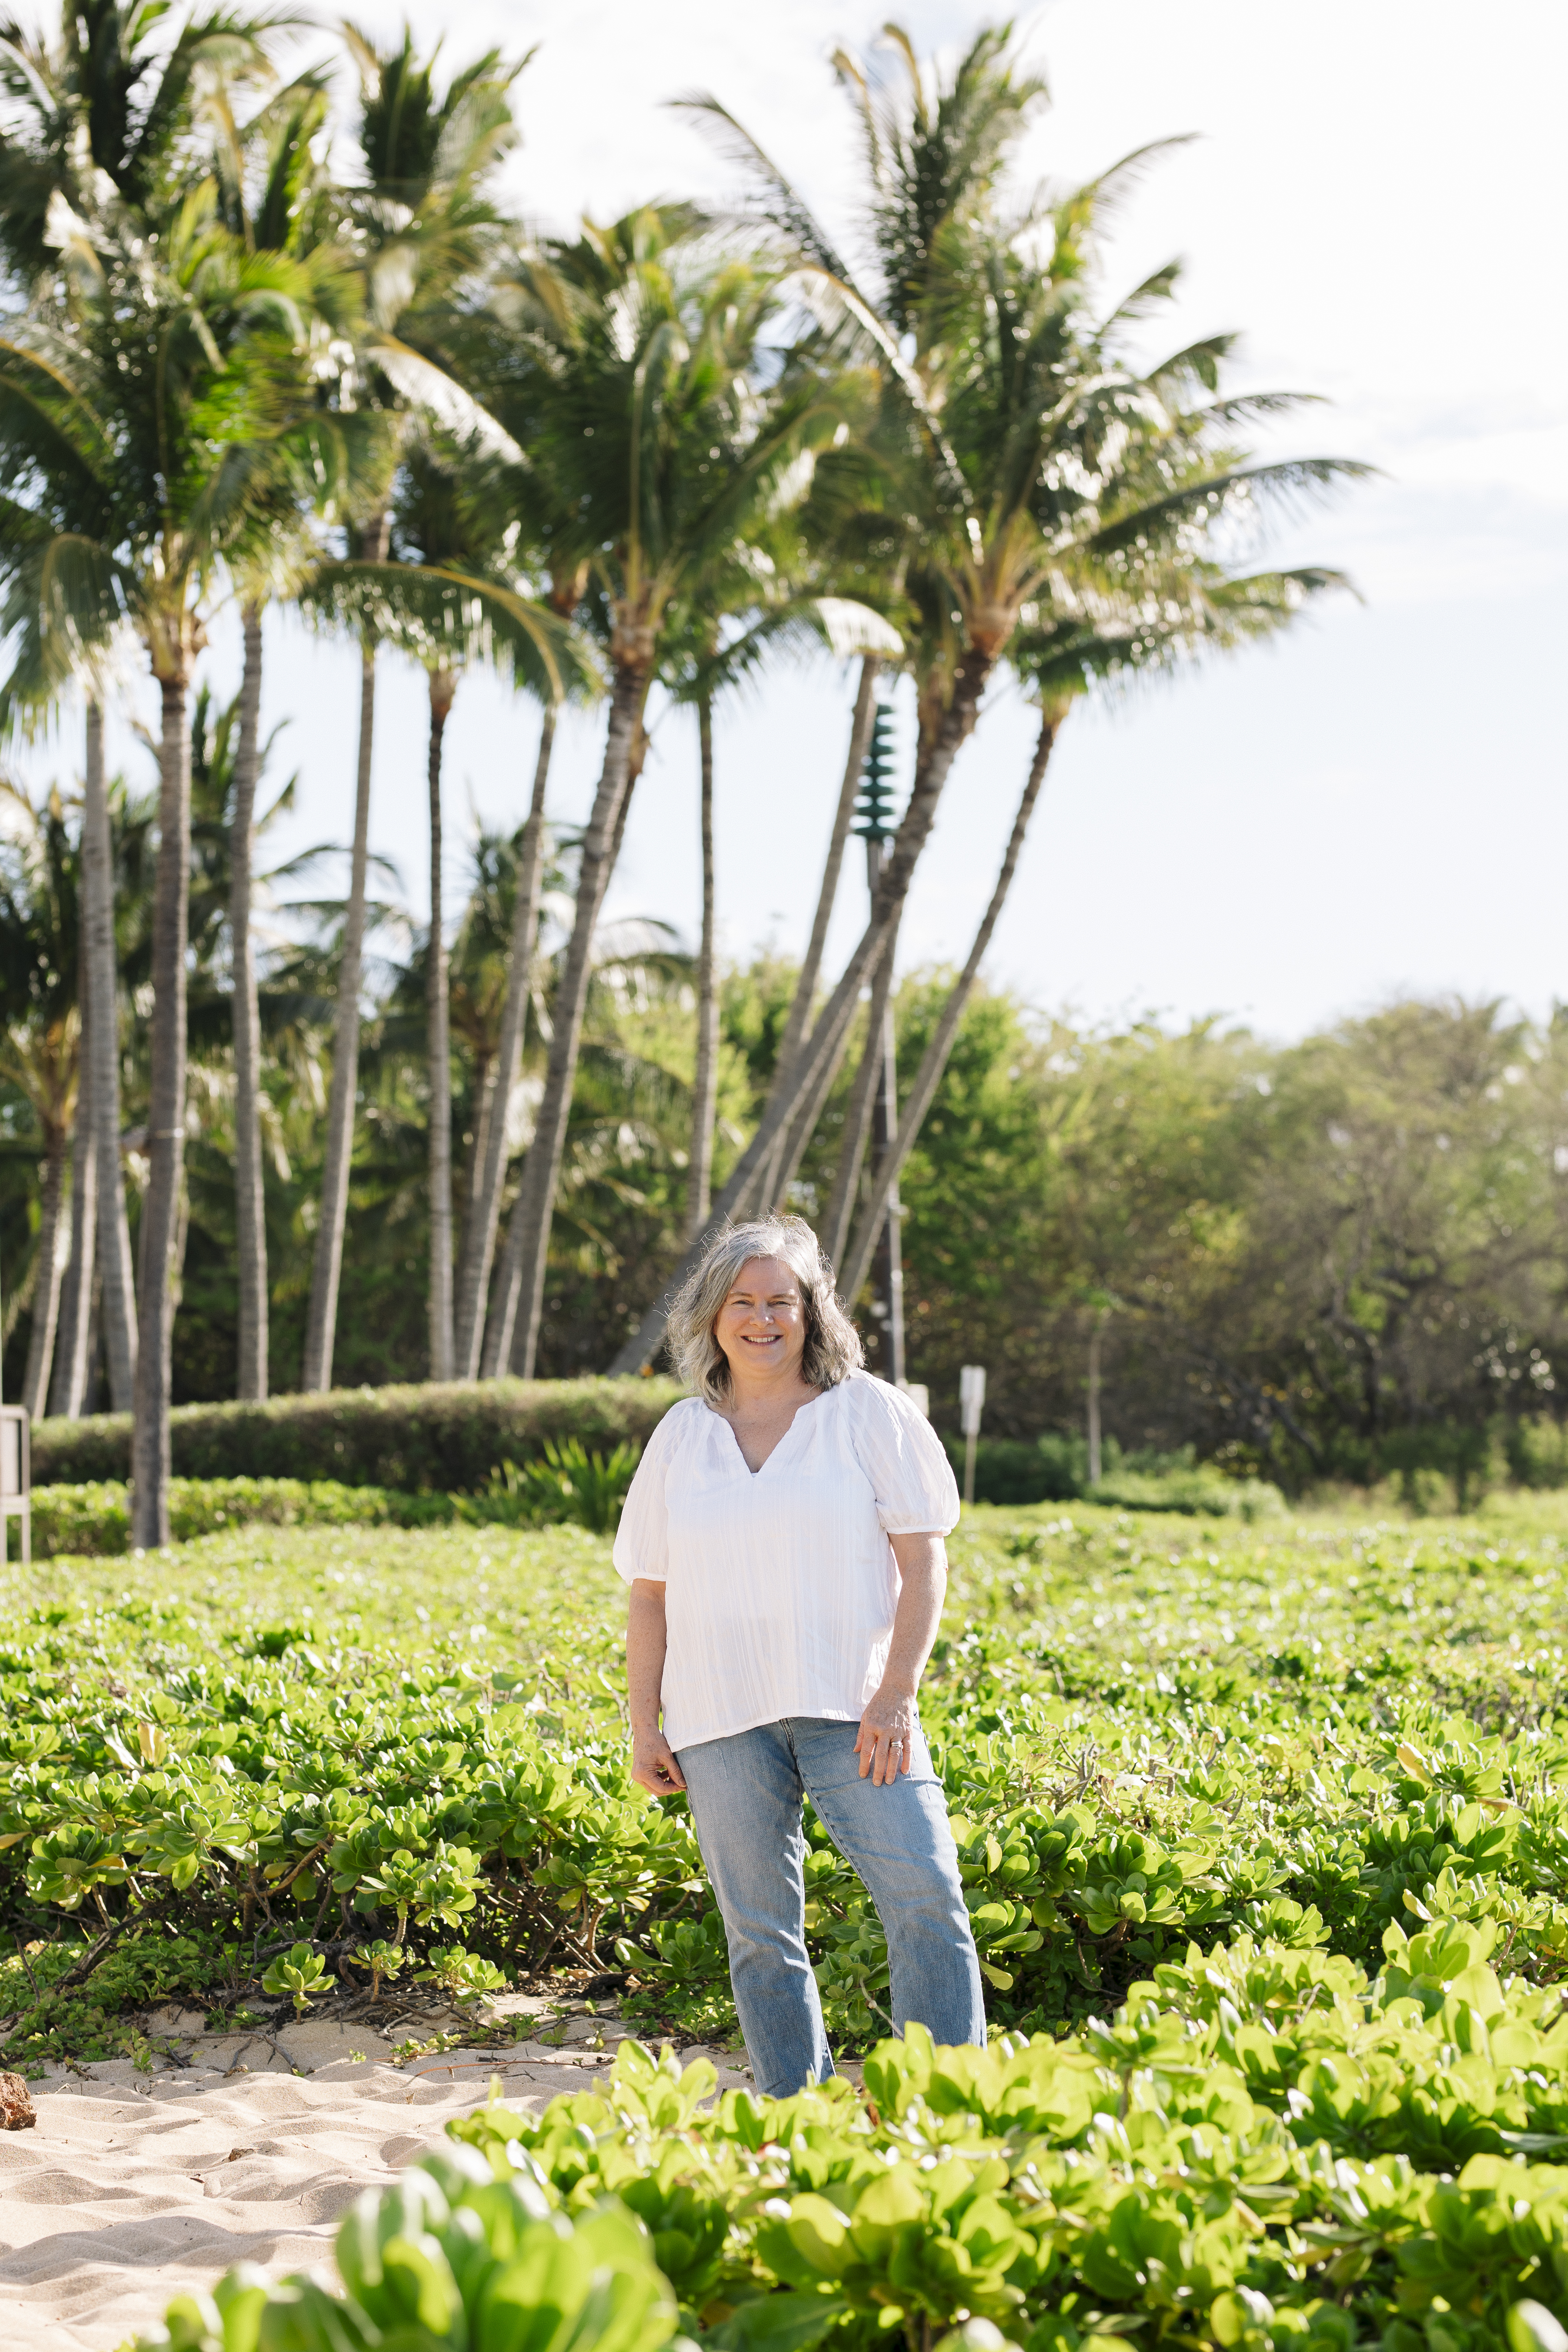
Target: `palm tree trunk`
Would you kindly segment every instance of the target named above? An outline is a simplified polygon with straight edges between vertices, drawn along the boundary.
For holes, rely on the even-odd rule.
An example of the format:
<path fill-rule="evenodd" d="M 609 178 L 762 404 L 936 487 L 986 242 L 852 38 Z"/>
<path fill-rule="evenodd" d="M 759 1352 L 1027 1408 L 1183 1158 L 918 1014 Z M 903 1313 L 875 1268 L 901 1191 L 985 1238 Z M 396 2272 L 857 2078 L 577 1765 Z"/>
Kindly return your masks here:
<path fill-rule="evenodd" d="M 770 1202 L 784 1206 L 821 1118 L 848 1048 L 854 1026 L 855 1005 L 842 1006 L 837 1018 L 837 1033 L 831 1047 L 819 1061 L 816 1078 L 801 1104 L 781 1146 L 777 1150 L 767 1178 L 767 1190 L 760 1183 L 754 1190 L 754 1207 L 759 1210 Z M 863 977 L 863 982 L 875 992 L 879 976 L 896 950 L 896 931 L 875 965 Z"/>
<path fill-rule="evenodd" d="M 810 938 L 779 1049 L 776 1066 L 783 1068 L 792 1060 L 805 1037 L 840 878 L 842 863 L 875 715 L 875 687 L 882 667 L 879 656 L 867 655 L 862 660 L 845 769 Z M 788 1186 L 777 1157 L 757 1188 L 763 1199 L 774 1198 Z"/>
<path fill-rule="evenodd" d="M 841 1295 L 851 1299 L 864 1281 L 878 1238 L 879 1223 L 937 1090 L 961 1018 L 1010 888 L 1026 834 L 1065 713 L 1065 705 L 1054 704 L 1043 710 L 1039 735 L 994 892 L 963 968 L 951 992 L 917 1071 L 892 1142 L 879 1160 L 872 1180 L 869 1198 L 842 1274 Z"/>
<path fill-rule="evenodd" d="M 183 667 L 161 678 L 162 702 L 158 853 L 153 949 L 153 1004 L 147 1145 L 150 1172 L 142 1211 L 143 1267 L 132 1439 L 132 1542 L 151 1549 L 169 1541 L 170 1421 L 173 1330 L 182 1194 L 186 1051 L 185 952 L 188 925 L 191 807 L 190 751 L 186 675 Z"/>
<path fill-rule="evenodd" d="M 901 1207 L 895 1184 L 884 1209 L 874 1253 L 871 1317 L 879 1327 L 880 1376 L 901 1388 L 905 1379 L 905 1340 L 900 1220 Z M 899 1128 L 895 1016 L 890 993 L 882 1013 L 880 1045 L 874 1094 L 871 1141 L 879 1162 Z M 893 960 L 890 953 L 887 963 L 890 975 Z"/>
<path fill-rule="evenodd" d="M 872 916 L 819 1020 L 789 1063 L 779 1065 L 757 1131 L 722 1190 L 701 1233 L 689 1246 L 663 1297 L 652 1307 L 609 1367 L 612 1376 L 634 1375 L 649 1361 L 663 1339 L 669 1298 L 699 1264 L 710 1237 L 742 1199 L 749 1198 L 760 1171 L 769 1166 L 779 1140 L 809 1098 L 827 1058 L 838 1049 L 868 971 L 899 922 L 916 862 L 928 839 L 940 798 L 958 751 L 973 729 L 982 696 L 994 664 L 994 654 L 972 646 L 957 667 L 948 705 L 921 746 L 910 798 L 881 878 Z"/>
<path fill-rule="evenodd" d="M 1101 1348 L 1104 1315 L 1102 1309 L 1096 1309 L 1089 1339 L 1087 1413 L 1087 1464 L 1088 1482 L 1092 1487 L 1100 1482 L 1102 1444 L 1100 1407 L 1101 1367 Z"/>
<path fill-rule="evenodd" d="M 260 1029 L 251 913 L 255 806 L 259 755 L 258 733 L 263 649 L 261 608 L 249 603 L 243 613 L 245 649 L 235 771 L 235 798 L 230 847 L 231 866 L 230 931 L 233 971 L 232 1019 L 236 1079 L 235 1127 L 238 1300 L 237 1398 L 247 1401 L 266 1400 L 268 1387 L 268 1292 L 260 1113 Z"/>
<path fill-rule="evenodd" d="M 700 772 L 700 844 L 702 887 L 702 919 L 697 978 L 697 1024 L 686 1237 L 692 1238 L 706 1222 L 710 1202 L 718 1068 L 719 1020 L 715 982 L 715 891 L 713 831 L 713 768 L 711 698 L 703 693 L 698 704 Z"/>
<path fill-rule="evenodd" d="M 624 822 L 634 745 L 647 683 L 647 664 L 632 661 L 617 663 L 601 775 L 581 854 L 574 926 L 553 1007 L 553 1028 L 543 1097 L 510 1225 L 494 1312 L 495 1346 L 487 1330 L 486 1357 L 498 1371 L 510 1362 L 525 1378 L 532 1378 L 543 1297 L 544 1278 L 554 1197 L 563 1152 L 591 972 L 591 949 Z"/>
<path fill-rule="evenodd" d="M 300 1384 L 307 1392 L 327 1390 L 331 1384 L 337 1306 L 355 1121 L 372 761 L 374 733 L 375 646 L 368 637 L 362 646 L 362 689 L 354 825 L 334 1034 L 333 1066 L 310 1298 Z M 366 562 L 384 561 L 388 519 L 382 514 L 366 528 L 362 553 Z"/>
<path fill-rule="evenodd" d="M 455 1368 L 457 1377 L 469 1381 L 478 1375 L 485 1330 L 485 1310 L 507 1165 L 508 1112 L 520 1066 L 527 1016 L 543 863 L 545 799 L 557 715 L 553 703 L 544 709 L 529 814 L 524 827 L 520 852 L 509 954 L 508 990 L 497 1048 L 494 1079 L 484 1138 L 484 1161 L 475 1211 L 469 1222 L 458 1289 Z M 506 1361 L 503 1354 L 495 1367 L 487 1366 L 487 1377 Z"/>
<path fill-rule="evenodd" d="M 40 1223 L 31 1312 L 32 1325 L 20 1401 L 33 1419 L 42 1418 L 46 1409 L 61 1286 L 58 1247 L 67 1159 L 67 1129 L 50 1123 L 45 1129 L 46 1147 L 40 1192 Z"/>
<path fill-rule="evenodd" d="M 96 1220 L 96 1147 L 91 1126 L 91 1104 L 87 1075 L 89 1054 L 90 1002 L 87 929 L 79 905 L 78 1005 L 79 1024 L 78 1084 L 72 1142 L 71 1251 L 60 1300 L 49 1402 L 51 1415 L 79 1418 L 86 1382 L 94 1291 L 94 1252 Z"/>
<path fill-rule="evenodd" d="M 100 1305 L 110 1406 L 116 1412 L 132 1410 L 137 1349 L 137 1315 L 121 1149 L 119 1039 L 111 837 L 105 772 L 102 709 L 96 698 L 88 700 L 81 853 L 89 1008 L 84 1024 L 85 1087 L 89 1097 L 90 1125 L 97 1153 L 97 1255 L 100 1274 Z"/>
<path fill-rule="evenodd" d="M 429 1379 L 449 1381 L 453 1369 L 453 1287 L 451 1150 L 451 1087 L 447 954 L 444 930 L 441 777 L 444 733 L 457 683 L 451 671 L 435 670 L 429 675 L 429 740 L 427 766 L 430 838 L 430 924 L 426 964 L 429 1227 Z"/>
<path fill-rule="evenodd" d="M 456 1238 L 455 1298 L 460 1290 L 472 1253 L 474 1220 L 479 1200 L 494 1094 L 494 1055 L 483 1044 L 474 1041 L 470 1083 L 473 1105 L 473 1122 L 458 1186 L 460 1202 Z M 454 1370 L 458 1360 L 454 1346 Z"/>
<path fill-rule="evenodd" d="M 603 879 L 599 890 L 601 906 L 607 882 L 617 867 L 629 817 L 632 796 L 643 772 L 650 740 L 638 710 L 633 728 L 626 764 L 626 781 L 602 866 Z M 509 1369 L 514 1376 L 532 1379 L 540 1318 L 535 1318 L 531 1339 L 520 1316 L 514 1328 Z M 549 1224 L 547 1221 L 541 1246 L 539 1285 L 542 1312 L 543 1288 L 548 1268 Z M 572 1091 L 568 1086 L 565 1116 L 562 1123 L 563 1151 L 569 1126 Z M 552 1217 L 554 1200 L 553 1189 L 548 1205 L 548 1215 Z M 588 979 L 583 983 L 583 1000 L 585 1012 Z M 591 974 L 593 938 L 589 939 L 589 978 Z"/>
<path fill-rule="evenodd" d="M 102 1268 L 95 1261 L 95 1276 L 92 1283 L 82 1397 L 79 1410 L 82 1416 L 90 1417 L 100 1410 L 100 1372 L 101 1359 L 102 1327 Z"/>
<path fill-rule="evenodd" d="M 846 1117 L 835 1181 L 820 1236 L 828 1261 L 837 1268 L 847 1248 L 867 1144 L 870 1136 L 879 1087 L 884 1066 L 886 1020 L 889 1008 L 894 960 L 891 941 L 873 976 L 863 1048 Z"/>

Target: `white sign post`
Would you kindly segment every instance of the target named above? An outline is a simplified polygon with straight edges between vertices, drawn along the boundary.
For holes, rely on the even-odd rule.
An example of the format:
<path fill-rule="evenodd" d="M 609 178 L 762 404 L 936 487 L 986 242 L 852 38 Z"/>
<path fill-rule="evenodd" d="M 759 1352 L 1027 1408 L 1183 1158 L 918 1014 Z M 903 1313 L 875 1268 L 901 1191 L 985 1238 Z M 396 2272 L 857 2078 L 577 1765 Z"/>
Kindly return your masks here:
<path fill-rule="evenodd" d="M 986 1373 L 982 1366 L 961 1367 L 960 1386 L 961 1426 L 965 1441 L 963 1503 L 973 1507 L 976 1447 L 985 1391 Z"/>
<path fill-rule="evenodd" d="M 13 1516 L 20 1520 L 22 1563 L 31 1565 L 30 1459 L 30 1420 L 23 1406 L 0 1406 L 0 1567 L 6 1563 L 6 1520 Z"/>

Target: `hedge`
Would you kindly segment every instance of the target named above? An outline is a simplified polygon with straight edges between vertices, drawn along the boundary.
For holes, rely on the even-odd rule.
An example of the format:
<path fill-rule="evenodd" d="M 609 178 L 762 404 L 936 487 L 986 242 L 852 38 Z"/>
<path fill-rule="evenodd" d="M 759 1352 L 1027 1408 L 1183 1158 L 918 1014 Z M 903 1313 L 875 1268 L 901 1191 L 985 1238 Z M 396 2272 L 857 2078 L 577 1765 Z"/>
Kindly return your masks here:
<path fill-rule="evenodd" d="M 406 1493 L 327 1481 L 242 1478 L 205 1481 L 174 1478 L 170 1484 L 171 1533 L 176 1542 L 249 1524 L 315 1526 L 381 1525 L 416 1527 L 449 1523 L 458 1514 L 449 1496 L 430 1493 Z M 131 1550 L 129 1492 L 124 1482 L 111 1481 L 35 1487 L 32 1507 L 32 1547 L 35 1558 L 119 1556 Z"/>
<path fill-rule="evenodd" d="M 408 1492 L 450 1493 L 481 1487 L 500 1463 L 531 1460 L 547 1440 L 580 1439 L 587 1449 L 607 1452 L 622 1442 L 641 1445 L 683 1391 L 669 1380 L 642 1379 L 405 1385 L 285 1396 L 262 1403 L 201 1404 L 176 1408 L 172 1414 L 173 1473 L 186 1479 L 284 1478 Z M 120 1414 L 39 1421 L 32 1432 L 32 1476 L 37 1486 L 124 1480 L 130 1475 L 131 1416 Z"/>
<path fill-rule="evenodd" d="M 976 1444 L 974 1496 L 977 1502 L 1013 1507 L 1083 1500 L 1115 1508 L 1253 1519 L 1281 1511 L 1284 1498 L 1273 1485 L 1254 1479 L 1231 1479 L 1212 1465 L 1193 1461 L 1189 1449 L 1178 1455 L 1124 1457 L 1113 1439 L 1107 1442 L 1103 1477 L 1091 1486 L 1087 1475 L 1087 1448 L 1082 1439 L 1049 1432 L 1035 1441 L 981 1438 Z M 951 1434 L 942 1440 L 960 1481 L 964 1465 L 964 1439 Z"/>

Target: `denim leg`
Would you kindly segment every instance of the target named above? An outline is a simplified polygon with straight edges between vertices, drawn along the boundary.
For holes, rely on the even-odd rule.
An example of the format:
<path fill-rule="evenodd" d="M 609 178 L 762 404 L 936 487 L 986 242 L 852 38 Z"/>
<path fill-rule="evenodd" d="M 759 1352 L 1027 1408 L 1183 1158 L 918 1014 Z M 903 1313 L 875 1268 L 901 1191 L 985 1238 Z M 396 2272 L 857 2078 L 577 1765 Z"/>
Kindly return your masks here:
<path fill-rule="evenodd" d="M 927 2026 L 938 2044 L 986 2043 L 982 1982 L 943 1797 L 923 1734 L 917 1735 L 909 1773 L 880 1788 L 858 1775 L 860 1759 L 854 1752 L 857 1725 L 824 1719 L 792 1719 L 788 1726 L 805 1785 L 836 1847 L 863 1881 L 888 1937 L 892 2016 L 900 2032 L 911 2019 Z"/>
<path fill-rule="evenodd" d="M 805 1937 L 803 1789 L 787 1726 L 777 1724 L 687 1748 L 679 1753 L 702 1856 L 725 1924 L 734 2000 L 758 2091 L 771 2096 L 793 2095 L 813 2074 L 820 2081 L 834 2072 Z"/>

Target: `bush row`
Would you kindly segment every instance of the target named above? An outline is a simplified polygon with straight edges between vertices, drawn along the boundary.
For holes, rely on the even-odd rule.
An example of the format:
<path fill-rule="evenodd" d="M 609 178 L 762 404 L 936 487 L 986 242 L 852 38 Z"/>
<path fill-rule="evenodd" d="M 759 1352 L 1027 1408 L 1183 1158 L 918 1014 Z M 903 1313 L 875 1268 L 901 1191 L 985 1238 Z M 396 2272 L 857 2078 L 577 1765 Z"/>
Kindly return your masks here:
<path fill-rule="evenodd" d="M 571 1519 L 600 1532 L 613 1531 L 641 1448 L 621 1445 L 606 1459 L 572 1441 L 563 1449 L 548 1440 L 540 1456 L 520 1467 L 508 1460 L 477 1493 L 453 1495 L 348 1485 L 341 1481 L 258 1477 L 171 1480 L 171 1535 L 176 1543 L 248 1525 L 432 1527 L 454 1522 L 527 1528 Z M 33 1496 L 32 1546 L 36 1558 L 120 1556 L 131 1549 L 131 1498 L 125 1481 L 110 1480 L 36 1487 Z M 1094 1502 L 1122 1509 L 1237 1517 L 1251 1523 L 1281 1508 L 1277 1490 L 1254 1481 L 1232 1481 L 1201 1470 L 1159 1477 L 1123 1473 L 1091 1490 Z M 992 1499 L 977 1479 L 980 1501 Z"/>
<path fill-rule="evenodd" d="M 242 1517 L 301 1523 L 355 1517 L 374 1523 L 426 1524 L 429 1517 L 405 1498 L 483 1490 L 506 1463 L 524 1468 L 563 1446 L 607 1459 L 621 1446 L 637 1452 L 681 1391 L 675 1382 L 653 1379 L 426 1384 L 286 1396 L 262 1403 L 178 1407 L 171 1419 L 175 1479 L 206 1482 L 216 1489 L 205 1503 L 187 1492 L 176 1535 L 198 1534 Z M 1255 1517 L 1279 1506 L 1273 1487 L 1229 1479 L 1190 1456 L 1122 1455 L 1113 1438 L 1107 1441 L 1101 1482 L 1091 1489 L 1083 1439 L 1051 1432 L 1032 1443 L 984 1438 L 977 1450 L 976 1500 L 1008 1505 L 1092 1499 L 1118 1507 Z M 33 1478 L 39 1487 L 88 1489 L 128 1478 L 132 1424 L 127 1414 L 45 1421 L 33 1431 Z M 120 1550 L 125 1544 L 111 1523 L 93 1535 L 90 1507 L 60 1505 L 35 1518 L 39 1552 Z M 324 1499 L 319 1508 L 283 1493 L 245 1514 L 242 1496 L 216 1493 L 220 1481 L 378 1490 L 356 1514 Z M 80 1543 L 49 1532 L 69 1520 L 82 1529 Z M 963 1440 L 944 1441 L 962 1473 Z"/>
<path fill-rule="evenodd" d="M 184 1479 L 322 1480 L 400 1492 L 449 1494 L 481 1487 L 502 1462 L 524 1463 L 541 1453 L 546 1442 L 578 1441 L 584 1448 L 607 1454 L 620 1444 L 642 1444 L 683 1391 L 670 1380 L 651 1379 L 423 1384 L 285 1396 L 261 1403 L 204 1404 L 176 1408 L 172 1416 L 173 1472 Z M 131 1417 L 121 1414 L 38 1422 L 33 1430 L 32 1475 L 37 1486 L 126 1480 L 131 1473 Z"/>
<path fill-rule="evenodd" d="M 1284 1501 L 1278 1489 L 1265 1481 L 1229 1478 L 1210 1465 L 1196 1463 L 1191 1446 L 1171 1454 L 1123 1454 L 1113 1437 L 1105 1442 L 1100 1481 L 1090 1484 L 1085 1440 L 1052 1431 L 1035 1440 L 981 1439 L 976 1445 L 974 1496 L 977 1502 L 1007 1506 L 1089 1500 L 1114 1508 L 1255 1519 L 1281 1510 Z M 963 1477 L 965 1450 L 962 1436 L 943 1440 L 958 1476 Z"/>
<path fill-rule="evenodd" d="M 340 1482 L 275 1478 L 174 1479 L 171 1482 L 170 1511 L 173 1539 L 182 1541 L 247 1525 L 315 1526 L 371 1525 L 416 1527 L 446 1524 L 457 1516 L 457 1505 L 447 1496 L 347 1486 Z M 36 1488 L 33 1496 L 32 1542 L 36 1558 L 117 1556 L 131 1549 L 130 1491 L 122 1480 Z"/>
<path fill-rule="evenodd" d="M 283 1478 L 172 1479 L 170 1493 L 171 1534 L 176 1542 L 252 1525 L 299 1527 L 387 1526 L 422 1528 L 453 1523 L 526 1528 L 573 1521 L 602 1533 L 614 1529 L 641 1451 L 637 1445 L 620 1445 L 606 1459 L 574 1440 L 563 1447 L 546 1440 L 541 1457 L 520 1467 L 508 1460 L 477 1493 L 450 1495 Z M 125 1482 L 106 1481 L 34 1489 L 31 1541 L 36 1557 L 110 1557 L 131 1549 L 131 1496 Z"/>

